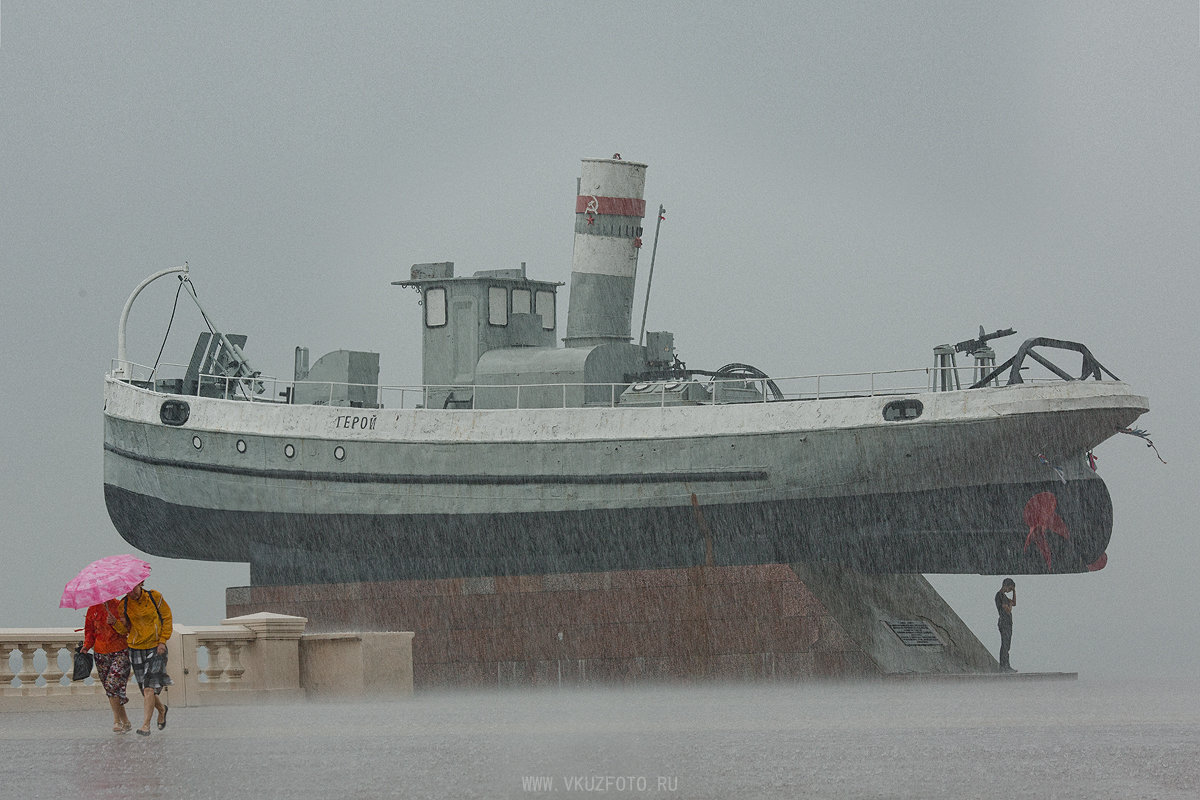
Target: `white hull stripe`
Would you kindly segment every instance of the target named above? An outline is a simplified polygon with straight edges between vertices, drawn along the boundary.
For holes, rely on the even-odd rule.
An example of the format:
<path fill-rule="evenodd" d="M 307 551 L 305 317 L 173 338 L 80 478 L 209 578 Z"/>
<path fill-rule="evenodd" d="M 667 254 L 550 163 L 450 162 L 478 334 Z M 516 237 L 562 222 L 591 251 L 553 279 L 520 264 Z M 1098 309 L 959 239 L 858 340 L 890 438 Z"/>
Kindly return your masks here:
<path fill-rule="evenodd" d="M 609 484 L 764 481 L 769 477 L 767 470 L 737 470 L 609 474 L 531 474 L 519 475 L 475 474 L 434 474 L 426 475 L 382 473 L 345 473 L 341 472 L 252 468 L 200 463 L 142 455 L 105 443 L 105 451 L 135 461 L 151 465 L 243 476 L 302 481 L 322 481 L 340 483 L 503 485 L 546 484 Z"/>

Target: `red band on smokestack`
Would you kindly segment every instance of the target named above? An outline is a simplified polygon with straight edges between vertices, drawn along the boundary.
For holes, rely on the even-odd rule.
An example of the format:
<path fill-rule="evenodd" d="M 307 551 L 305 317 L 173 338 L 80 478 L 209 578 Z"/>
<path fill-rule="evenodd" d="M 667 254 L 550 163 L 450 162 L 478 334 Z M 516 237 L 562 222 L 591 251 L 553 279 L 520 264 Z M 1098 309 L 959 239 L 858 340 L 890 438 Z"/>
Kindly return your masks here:
<path fill-rule="evenodd" d="M 634 216 L 640 218 L 644 218 L 646 205 L 644 199 L 611 197 L 577 196 L 576 213 L 591 213 L 603 215 Z"/>

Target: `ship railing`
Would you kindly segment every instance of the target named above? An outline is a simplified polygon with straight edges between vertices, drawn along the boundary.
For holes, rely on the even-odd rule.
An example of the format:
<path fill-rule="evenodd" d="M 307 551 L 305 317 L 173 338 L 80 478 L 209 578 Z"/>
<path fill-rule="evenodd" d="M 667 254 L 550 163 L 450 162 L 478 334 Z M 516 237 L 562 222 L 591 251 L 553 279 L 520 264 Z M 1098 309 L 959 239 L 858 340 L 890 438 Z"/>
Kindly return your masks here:
<path fill-rule="evenodd" d="M 157 366 L 149 366 L 134 362 L 111 359 L 109 376 L 118 377 L 123 381 L 146 388 L 154 388 L 156 379 L 160 379 L 164 373 L 177 371 L 181 375 L 186 369 L 186 365 L 167 363 L 163 363 Z M 121 371 L 123 366 L 123 375 Z"/>
<path fill-rule="evenodd" d="M 428 385 L 420 388 L 420 407 L 470 410 L 526 408 L 617 407 L 630 387 L 645 386 L 643 390 L 635 391 L 637 407 L 709 404 L 716 405 L 826 399 L 841 397 L 912 394 L 930 391 L 933 381 L 933 368 L 910 369 L 770 378 L 741 377 L 728 379 L 663 380 L 641 384 L 587 383 L 467 384 Z M 400 391 L 411 400 L 412 388 L 380 387 L 382 397 L 391 391 Z"/>
<path fill-rule="evenodd" d="M 251 378 L 210 374 L 201 374 L 186 394 L 181 379 L 162 379 L 164 368 L 182 366 L 167 364 L 154 368 L 125 361 L 129 383 L 158 391 L 278 404 L 294 403 L 299 393 L 304 404 L 342 407 L 459 410 L 636 406 L 717 405 L 830 399 L 861 396 L 902 395 L 934 391 L 945 378 L 946 369 L 962 370 L 969 378 L 975 367 L 933 367 L 764 378 L 747 376 L 646 382 L 633 403 L 621 399 L 633 383 L 568 383 L 400 385 L 364 384 L 329 381 L 293 381 L 260 374 Z"/>
<path fill-rule="evenodd" d="M 287 402 L 286 399 L 276 400 L 269 394 L 263 396 L 266 388 L 283 385 L 284 381 L 268 376 L 237 376 L 203 373 L 189 379 L 187 375 L 188 365 L 165 362 L 152 366 L 114 359 L 111 363 L 110 376 L 139 387 L 172 394 L 193 395 L 231 399 L 253 399 L 262 402 Z"/>

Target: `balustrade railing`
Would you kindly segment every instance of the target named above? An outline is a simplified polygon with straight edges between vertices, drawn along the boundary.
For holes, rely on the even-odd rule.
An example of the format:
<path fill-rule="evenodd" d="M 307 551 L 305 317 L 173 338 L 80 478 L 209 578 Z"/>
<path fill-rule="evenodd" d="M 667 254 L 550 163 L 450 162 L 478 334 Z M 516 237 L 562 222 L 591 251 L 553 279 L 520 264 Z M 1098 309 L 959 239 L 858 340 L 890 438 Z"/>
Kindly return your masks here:
<path fill-rule="evenodd" d="M 177 698 L 188 697 L 190 704 L 204 703 L 204 695 L 219 693 L 248 693 L 277 687 L 270 686 L 269 668 L 258 658 L 259 674 L 253 674 L 246 666 L 247 655 L 253 652 L 263 634 L 272 642 L 292 640 L 292 658 L 296 657 L 295 646 L 302 636 L 305 620 L 279 615 L 249 615 L 245 625 L 231 622 L 216 626 L 200 627 L 177 625 L 168 645 L 168 673 L 174 682 L 172 692 Z M 94 667 L 89 678 L 83 681 L 72 681 L 73 653 L 83 637 L 78 630 L 65 629 L 0 629 L 0 706 L 5 699 L 82 695 L 103 695 L 103 687 Z"/>
<path fill-rule="evenodd" d="M 255 638 L 254 632 L 249 630 L 236 630 L 229 626 L 193 628 L 197 653 L 196 664 L 198 671 L 197 681 L 201 691 L 236 691 L 248 688 L 248 682 L 243 680 L 246 670 L 241 659 L 247 647 L 252 645 Z"/>
<path fill-rule="evenodd" d="M 366 686 L 409 695 L 412 691 L 412 632 L 375 632 L 367 634 L 305 634 L 306 618 L 263 612 L 225 620 L 219 625 L 203 627 L 176 624 L 168 645 L 168 673 L 173 681 L 167 704 L 181 706 L 301 699 L 310 693 L 361 694 Z M 83 636 L 72 628 L 0 629 L 0 711 L 31 710 L 42 708 L 104 708 L 103 687 L 95 671 L 85 681 L 71 682 L 72 654 Z M 380 676 L 364 655 L 364 647 L 389 665 L 388 674 Z M 138 692 L 131 678 L 131 695 Z"/>
<path fill-rule="evenodd" d="M 71 682 L 70 675 L 73 651 L 83 637 L 71 629 L 16 629 L 0 632 L 0 695 L 9 696 L 17 695 L 32 696 L 60 694 L 86 694 L 103 693 L 94 669 L 86 682 Z M 14 669 L 14 660 L 18 666 Z"/>

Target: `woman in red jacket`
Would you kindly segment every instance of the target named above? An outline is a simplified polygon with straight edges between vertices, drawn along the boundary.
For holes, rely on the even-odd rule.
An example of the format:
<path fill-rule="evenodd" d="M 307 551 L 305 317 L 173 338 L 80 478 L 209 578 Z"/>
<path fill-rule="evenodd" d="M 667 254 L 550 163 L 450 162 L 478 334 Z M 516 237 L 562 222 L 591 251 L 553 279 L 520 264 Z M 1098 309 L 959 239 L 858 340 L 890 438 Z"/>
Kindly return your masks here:
<path fill-rule="evenodd" d="M 96 667 L 113 713 L 114 723 L 112 729 L 114 733 L 125 733 L 133 728 L 124 708 L 127 699 L 126 688 L 131 669 L 126 636 L 115 630 L 112 623 L 116 621 L 120 608 L 117 599 L 89 607 L 85 618 L 83 650 L 93 649 Z"/>

